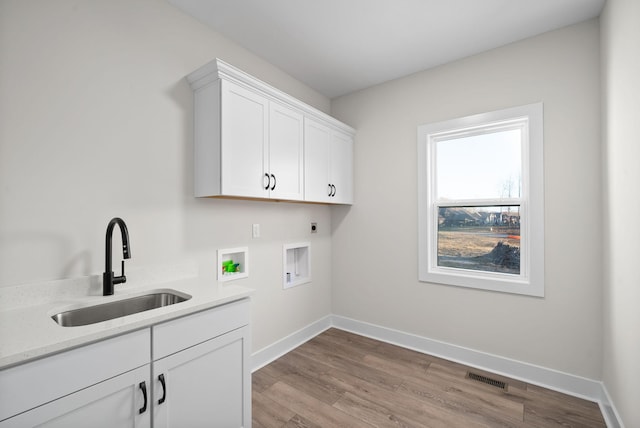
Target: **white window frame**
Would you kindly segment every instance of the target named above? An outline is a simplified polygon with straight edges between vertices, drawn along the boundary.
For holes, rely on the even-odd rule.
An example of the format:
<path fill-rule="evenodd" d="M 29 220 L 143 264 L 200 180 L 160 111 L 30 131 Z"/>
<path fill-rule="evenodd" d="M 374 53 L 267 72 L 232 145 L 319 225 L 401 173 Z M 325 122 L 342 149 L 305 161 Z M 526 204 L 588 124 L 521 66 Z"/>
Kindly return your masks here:
<path fill-rule="evenodd" d="M 537 103 L 419 126 L 417 138 L 418 158 L 418 231 L 419 249 L 418 253 L 419 281 L 540 297 L 544 297 L 544 176 L 543 153 L 543 103 Z M 522 194 L 517 198 L 448 201 L 444 204 L 436 198 L 436 143 L 453 135 L 474 135 L 504 126 L 522 126 Z M 520 205 L 521 227 L 520 257 L 521 265 L 520 275 L 437 266 L 438 210 L 439 205 L 454 206 L 496 206 L 509 204 Z"/>

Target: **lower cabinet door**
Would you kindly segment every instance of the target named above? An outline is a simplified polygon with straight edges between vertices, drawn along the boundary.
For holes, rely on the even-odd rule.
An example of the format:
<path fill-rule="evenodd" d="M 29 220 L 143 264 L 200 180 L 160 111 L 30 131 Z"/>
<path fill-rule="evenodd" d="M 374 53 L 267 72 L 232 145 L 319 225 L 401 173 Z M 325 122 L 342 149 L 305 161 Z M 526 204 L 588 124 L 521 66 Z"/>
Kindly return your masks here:
<path fill-rule="evenodd" d="M 0 422 L 0 428 L 14 427 L 19 428 L 27 427 L 68 428 L 100 427 L 109 428 L 114 427 L 125 428 L 130 427 L 145 428 L 151 427 L 150 367 L 147 365 L 86 388 Z M 37 382 L 46 380 L 34 380 L 33 388 L 37 388 Z"/>
<path fill-rule="evenodd" d="M 248 327 L 243 327 L 153 362 L 152 364 L 154 412 L 154 428 L 204 427 L 229 428 L 250 427 L 251 422 L 250 381 L 248 346 Z"/>

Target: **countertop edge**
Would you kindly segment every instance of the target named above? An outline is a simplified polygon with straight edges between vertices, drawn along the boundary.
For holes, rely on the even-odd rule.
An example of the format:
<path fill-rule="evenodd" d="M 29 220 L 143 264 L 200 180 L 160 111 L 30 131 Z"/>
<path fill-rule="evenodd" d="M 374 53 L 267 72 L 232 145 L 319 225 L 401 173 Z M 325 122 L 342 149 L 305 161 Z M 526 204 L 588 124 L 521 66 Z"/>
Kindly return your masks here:
<path fill-rule="evenodd" d="M 154 287 L 171 288 L 190 294 L 193 298 L 183 304 L 178 304 L 135 314 L 117 319 L 80 327 L 64 327 L 56 325 L 49 315 L 54 308 L 70 302 L 53 301 L 45 305 L 17 309 L 13 311 L 6 311 L 0 314 L 4 316 L 3 322 L 16 318 L 15 322 L 23 321 L 19 317 L 39 318 L 35 320 L 27 320 L 28 328 L 21 329 L 15 326 L 9 336 L 19 333 L 28 337 L 2 337 L 3 342 L 8 341 L 10 350 L 3 355 L 0 348 L 0 371 L 39 359 L 103 340 L 145 328 L 171 320 L 247 298 L 253 294 L 254 290 L 243 286 L 231 285 L 218 286 L 211 284 L 204 285 L 199 281 L 193 283 L 178 281 L 174 283 L 153 284 L 138 288 L 133 288 L 118 297 L 126 298 L 127 294 L 144 291 Z M 47 330 L 55 333 L 55 338 L 47 337 Z M 22 343 L 13 344 L 11 340 Z M 81 304 L 81 300 L 75 303 Z"/>

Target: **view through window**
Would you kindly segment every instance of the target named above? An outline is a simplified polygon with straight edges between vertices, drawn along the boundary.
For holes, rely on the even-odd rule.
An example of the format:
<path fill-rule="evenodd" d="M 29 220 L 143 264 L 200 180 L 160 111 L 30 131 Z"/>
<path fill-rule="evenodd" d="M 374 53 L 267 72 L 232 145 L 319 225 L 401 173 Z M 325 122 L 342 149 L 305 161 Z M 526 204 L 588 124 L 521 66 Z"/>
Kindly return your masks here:
<path fill-rule="evenodd" d="M 540 296 L 544 296 L 544 209 L 542 104 L 538 103 L 424 125 L 418 127 L 418 158 L 419 280 L 429 282 Z"/>
<path fill-rule="evenodd" d="M 519 205 L 494 207 L 440 207 L 438 216 L 437 255 L 438 266 L 513 274 L 520 275 L 520 224 Z"/>
<path fill-rule="evenodd" d="M 437 266 L 514 274 L 520 274 L 520 200 L 522 185 L 522 124 L 507 122 L 464 132 L 441 136 L 434 141 L 436 178 L 435 183 L 436 207 L 438 211 Z M 486 206 L 499 200 L 502 205 Z M 459 206 L 447 206 L 454 200 Z"/>

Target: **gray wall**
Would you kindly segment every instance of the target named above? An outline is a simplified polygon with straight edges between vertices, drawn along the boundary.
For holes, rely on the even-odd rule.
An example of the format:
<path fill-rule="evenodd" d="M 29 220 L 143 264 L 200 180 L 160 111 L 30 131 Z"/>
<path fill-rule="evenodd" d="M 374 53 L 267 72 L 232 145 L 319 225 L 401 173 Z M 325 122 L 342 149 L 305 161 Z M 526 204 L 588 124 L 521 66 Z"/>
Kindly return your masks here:
<path fill-rule="evenodd" d="M 640 209 L 640 169 L 637 164 L 640 157 L 640 71 L 640 58 L 638 46 L 640 41 L 640 3 L 636 0 L 609 0 L 602 15 L 603 133 L 606 180 L 604 207 L 605 211 L 605 252 L 604 347 L 604 363 L 603 380 L 626 427 L 640 426 L 640 387 L 637 381 L 640 377 L 640 272 L 637 267 L 640 256 L 640 228 L 638 220 Z"/>
<path fill-rule="evenodd" d="M 191 18 L 163 0 L 49 1 L 0 1 L 0 286 L 97 274 L 104 270 L 104 234 L 110 217 L 123 216 L 129 227 L 133 257 L 128 263 L 129 269 L 196 259 L 204 276 L 215 278 L 217 249 L 249 245 L 250 278 L 238 282 L 256 289 L 252 314 L 255 351 L 330 313 L 330 212 L 327 206 L 193 198 L 192 93 L 184 76 L 216 56 L 327 112 L 329 100 Z M 313 284 L 282 291 L 282 244 L 310 240 L 312 245 Z M 261 223 L 261 239 L 251 240 L 251 223 Z M 320 233 L 310 236 L 309 222 L 318 221 Z"/>
<path fill-rule="evenodd" d="M 601 288 L 602 268 L 599 55 L 599 23 L 592 20 L 332 100 L 332 113 L 358 130 L 355 146 L 355 205 L 350 209 L 340 209 L 332 211 L 333 237 L 333 313 L 340 315 L 593 379 L 600 379 L 602 359 L 602 293 Z M 420 125 L 540 101 L 544 102 L 546 295 L 544 299 L 417 282 L 417 182 L 416 131 Z"/>

